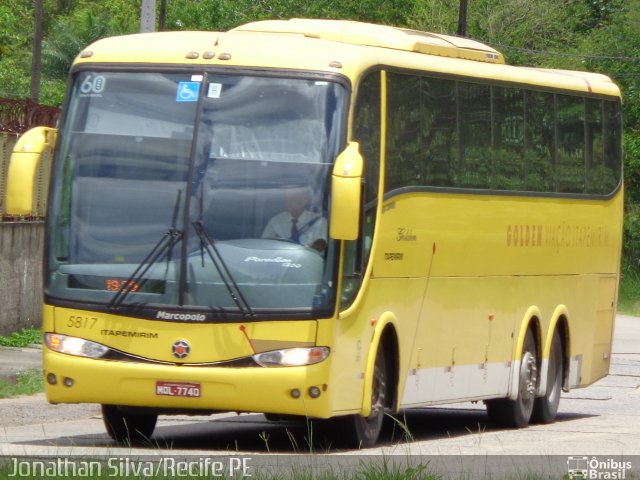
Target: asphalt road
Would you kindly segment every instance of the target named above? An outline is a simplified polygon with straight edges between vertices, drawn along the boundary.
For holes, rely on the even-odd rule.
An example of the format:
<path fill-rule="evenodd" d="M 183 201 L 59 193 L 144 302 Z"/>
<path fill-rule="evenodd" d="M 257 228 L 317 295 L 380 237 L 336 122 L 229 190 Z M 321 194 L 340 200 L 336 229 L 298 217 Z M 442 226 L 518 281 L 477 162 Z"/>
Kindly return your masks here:
<path fill-rule="evenodd" d="M 49 405 L 43 395 L 0 400 L 0 455 L 26 457 L 40 455 L 89 457 L 99 455 L 122 456 L 168 455 L 179 456 L 250 456 L 254 458 L 273 459 L 273 454 L 296 454 L 300 462 L 309 453 L 321 453 L 334 459 L 338 456 L 355 461 L 363 455 L 385 458 L 427 458 L 435 466 L 440 458 L 471 459 L 472 464 L 487 469 L 487 462 L 508 458 L 510 466 L 517 463 L 516 459 L 526 455 L 524 463 L 531 464 L 532 459 L 546 464 L 560 461 L 564 466 L 569 458 L 633 458 L 635 472 L 640 470 L 640 318 L 621 316 L 617 318 L 610 375 L 591 386 L 563 394 L 557 421 L 550 425 L 534 425 L 521 430 L 500 429 L 489 423 L 483 405 L 470 403 L 418 409 L 404 412 L 403 424 L 389 430 L 379 447 L 365 450 L 338 451 L 322 441 L 309 442 L 315 433 L 304 425 L 269 423 L 260 414 L 220 415 L 208 417 L 160 417 L 155 433 L 147 444 L 133 448 L 120 446 L 111 441 L 105 433 L 98 407 L 91 405 Z M 40 351 L 17 352 L 0 350 L 0 366 L 23 357 L 37 367 Z"/>

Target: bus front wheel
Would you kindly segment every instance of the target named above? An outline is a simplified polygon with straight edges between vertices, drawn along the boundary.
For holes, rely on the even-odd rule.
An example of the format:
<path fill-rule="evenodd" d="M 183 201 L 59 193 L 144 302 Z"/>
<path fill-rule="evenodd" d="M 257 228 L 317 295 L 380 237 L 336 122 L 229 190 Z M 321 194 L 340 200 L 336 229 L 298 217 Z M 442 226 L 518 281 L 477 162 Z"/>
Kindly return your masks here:
<path fill-rule="evenodd" d="M 341 444 L 349 448 L 368 448 L 374 446 L 377 442 L 381 432 L 389 397 L 388 388 L 388 377 L 387 363 L 382 345 L 377 352 L 374 368 L 371 398 L 371 411 L 369 416 L 365 417 L 357 414 L 344 417 L 339 419 L 340 430 L 337 433 L 341 436 L 335 439 Z"/>
<path fill-rule="evenodd" d="M 131 413 L 121 410 L 118 406 L 112 405 L 101 405 L 103 421 L 106 429 L 109 436 L 116 441 L 122 443 L 138 443 L 142 441 L 149 440 L 155 428 L 157 420 L 157 415 Z"/>
<path fill-rule="evenodd" d="M 490 420 L 495 423 L 504 426 L 519 428 L 527 426 L 530 421 L 534 407 L 538 376 L 537 359 L 537 351 L 535 339 L 532 330 L 528 330 L 524 341 L 518 376 L 519 376 L 517 397 L 515 400 L 503 399 L 490 400 L 486 401 L 487 412 Z"/>

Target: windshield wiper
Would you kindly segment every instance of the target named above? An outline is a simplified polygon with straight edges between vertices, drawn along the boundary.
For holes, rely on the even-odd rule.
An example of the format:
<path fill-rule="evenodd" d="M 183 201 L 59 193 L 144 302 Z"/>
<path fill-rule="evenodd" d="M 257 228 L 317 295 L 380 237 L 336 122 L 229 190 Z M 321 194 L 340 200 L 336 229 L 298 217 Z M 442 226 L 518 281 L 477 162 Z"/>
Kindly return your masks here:
<path fill-rule="evenodd" d="M 255 318 L 255 314 L 235 281 L 224 260 L 216 246 L 214 239 L 209 236 L 200 221 L 192 222 L 197 235 L 200 238 L 201 248 L 206 251 L 226 288 L 230 296 L 244 317 L 252 319 Z"/>
<path fill-rule="evenodd" d="M 108 309 L 116 309 L 121 306 L 128 295 L 135 289 L 142 287 L 148 281 L 144 277 L 148 270 L 168 251 L 167 260 L 169 263 L 171 256 L 171 252 L 173 248 L 182 238 L 182 232 L 172 228 L 167 231 L 144 259 L 140 263 L 131 275 L 123 282 L 121 287 L 112 298 L 108 304 Z"/>
<path fill-rule="evenodd" d="M 171 228 L 165 233 L 142 261 L 138 265 L 131 275 L 123 282 L 120 288 L 108 303 L 107 307 L 114 310 L 120 307 L 129 294 L 143 286 L 148 279 L 144 278 L 148 270 L 167 252 L 167 267 L 165 271 L 165 278 L 167 274 L 170 262 L 172 257 L 173 247 L 183 239 L 183 231 L 176 229 L 176 224 L 182 191 L 178 189 L 178 192 L 173 214 Z"/>

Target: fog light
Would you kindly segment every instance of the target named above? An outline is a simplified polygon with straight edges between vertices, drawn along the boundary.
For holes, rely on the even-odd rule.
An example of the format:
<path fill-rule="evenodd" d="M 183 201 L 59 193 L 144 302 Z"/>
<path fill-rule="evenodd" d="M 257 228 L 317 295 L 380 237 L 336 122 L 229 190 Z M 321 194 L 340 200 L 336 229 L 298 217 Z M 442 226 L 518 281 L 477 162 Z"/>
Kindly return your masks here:
<path fill-rule="evenodd" d="M 296 399 L 300 398 L 301 394 L 300 390 L 298 389 L 293 389 L 291 392 L 291 396 L 295 399 Z"/>
<path fill-rule="evenodd" d="M 63 382 L 63 384 L 67 387 L 71 387 L 74 385 L 74 381 L 73 379 L 68 377 L 64 377 Z"/>
<path fill-rule="evenodd" d="M 48 373 L 46 377 L 47 382 L 51 385 L 56 385 L 57 383 L 57 378 L 55 374 L 51 373 Z"/>
<path fill-rule="evenodd" d="M 309 395 L 313 398 L 318 398 L 321 394 L 321 389 L 316 386 L 311 386 L 308 391 Z"/>

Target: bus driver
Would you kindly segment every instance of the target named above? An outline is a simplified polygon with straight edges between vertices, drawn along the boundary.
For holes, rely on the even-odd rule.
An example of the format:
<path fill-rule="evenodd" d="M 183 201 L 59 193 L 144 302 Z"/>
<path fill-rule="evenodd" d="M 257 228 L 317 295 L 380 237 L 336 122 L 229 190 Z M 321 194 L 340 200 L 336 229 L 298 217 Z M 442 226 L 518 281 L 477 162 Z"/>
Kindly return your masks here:
<path fill-rule="evenodd" d="M 283 239 L 322 251 L 327 247 L 327 221 L 321 214 L 313 212 L 307 209 L 311 196 L 309 187 L 298 187 L 287 191 L 285 203 L 286 210 L 272 217 L 266 226 L 261 238 L 268 238 Z"/>

